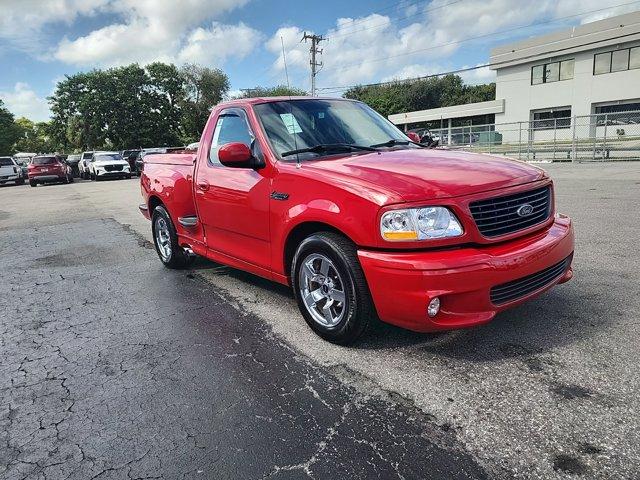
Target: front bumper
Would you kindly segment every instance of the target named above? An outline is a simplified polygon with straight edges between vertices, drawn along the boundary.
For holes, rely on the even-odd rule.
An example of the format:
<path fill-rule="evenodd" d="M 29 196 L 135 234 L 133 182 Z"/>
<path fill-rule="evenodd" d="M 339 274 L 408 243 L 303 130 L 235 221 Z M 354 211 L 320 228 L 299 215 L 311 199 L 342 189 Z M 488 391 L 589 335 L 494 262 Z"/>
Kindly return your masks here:
<path fill-rule="evenodd" d="M 95 176 L 101 178 L 121 178 L 130 177 L 131 175 L 130 170 L 125 170 L 127 171 L 121 170 L 123 171 L 96 171 Z"/>
<path fill-rule="evenodd" d="M 415 331 L 424 332 L 470 327 L 488 322 L 499 312 L 533 298 L 555 285 L 569 280 L 573 276 L 570 259 L 564 272 L 541 288 L 507 303 L 495 305 L 490 301 L 490 288 L 540 272 L 571 256 L 574 249 L 574 235 L 571 219 L 558 214 L 549 229 L 511 241 L 487 246 L 478 246 L 415 252 L 387 252 L 359 250 L 358 255 L 368 283 L 378 315 L 383 321 Z M 440 312 L 431 319 L 427 314 L 428 302 L 435 297 L 439 297 L 441 302 Z"/>
<path fill-rule="evenodd" d="M 13 174 L 15 175 L 11 175 L 5 176 L 7 175 L 0 176 L 0 182 L 7 182 L 19 180 L 21 177 L 22 179 L 21 175 L 17 174 Z"/>

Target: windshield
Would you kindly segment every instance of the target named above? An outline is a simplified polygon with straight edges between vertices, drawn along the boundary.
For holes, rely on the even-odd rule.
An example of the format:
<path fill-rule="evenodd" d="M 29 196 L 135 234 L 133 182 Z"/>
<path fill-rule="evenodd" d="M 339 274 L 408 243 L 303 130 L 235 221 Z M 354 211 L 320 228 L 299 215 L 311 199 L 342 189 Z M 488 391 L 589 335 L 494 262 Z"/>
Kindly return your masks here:
<path fill-rule="evenodd" d="M 2 158 L 0 158 L 0 166 L 12 166 L 14 165 L 11 159 L 6 157 Z"/>
<path fill-rule="evenodd" d="M 280 156 L 286 152 L 322 145 L 351 144 L 351 145 L 368 146 L 385 143 L 391 140 L 406 142 L 407 138 L 390 122 L 366 105 L 358 102 L 339 100 L 313 99 L 303 99 L 259 104 L 254 107 L 274 151 Z M 331 150 L 305 152 L 284 159 L 311 159 L 330 154 Z"/>
<path fill-rule="evenodd" d="M 119 161 L 123 160 L 123 158 L 119 153 L 117 153 L 112 154 L 95 154 L 94 156 L 94 160 L 99 162 L 100 161 Z"/>
<path fill-rule="evenodd" d="M 36 157 L 32 160 L 33 165 L 48 165 L 56 163 L 56 157 Z"/>

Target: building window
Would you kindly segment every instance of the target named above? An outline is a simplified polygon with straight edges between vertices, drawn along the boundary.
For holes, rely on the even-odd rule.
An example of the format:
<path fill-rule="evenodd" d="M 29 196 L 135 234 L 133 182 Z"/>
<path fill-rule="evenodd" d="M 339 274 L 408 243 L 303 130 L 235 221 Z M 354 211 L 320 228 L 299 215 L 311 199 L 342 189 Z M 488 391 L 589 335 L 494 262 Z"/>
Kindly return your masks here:
<path fill-rule="evenodd" d="M 594 74 L 598 74 L 609 73 L 611 70 L 611 52 L 600 54 L 596 54 L 594 58 Z"/>
<path fill-rule="evenodd" d="M 542 65 L 533 66 L 531 72 L 531 84 L 534 85 L 545 83 L 555 82 L 561 80 L 568 80 L 573 78 L 574 72 L 574 58 L 562 61 L 549 63 Z"/>
<path fill-rule="evenodd" d="M 614 72 L 628 70 L 629 64 L 629 50 L 620 50 L 612 52 L 612 56 L 611 71 Z"/>
<path fill-rule="evenodd" d="M 573 59 L 569 59 L 571 60 L 562 61 L 560 65 L 560 80 L 566 80 L 574 78 L 574 65 L 575 63 Z"/>
<path fill-rule="evenodd" d="M 531 83 L 532 85 L 541 84 L 544 82 L 544 65 L 540 65 L 538 66 L 534 66 L 532 69 L 532 79 Z"/>
<path fill-rule="evenodd" d="M 640 47 L 630 48 L 630 59 L 629 68 L 632 69 L 636 69 L 640 68 Z"/>
<path fill-rule="evenodd" d="M 635 125 L 640 124 L 640 101 L 633 101 L 635 102 L 620 103 L 595 106 L 594 113 L 597 115 L 596 120 L 596 125 L 600 126 L 609 125 Z"/>
<path fill-rule="evenodd" d="M 603 53 L 595 54 L 594 59 L 594 75 L 623 71 L 640 68 L 640 47 L 634 47 L 625 49 L 612 51 Z"/>
<path fill-rule="evenodd" d="M 532 128 L 535 130 L 570 128 L 571 122 L 571 107 L 559 107 L 559 108 L 536 110 L 531 110 L 532 124 Z"/>

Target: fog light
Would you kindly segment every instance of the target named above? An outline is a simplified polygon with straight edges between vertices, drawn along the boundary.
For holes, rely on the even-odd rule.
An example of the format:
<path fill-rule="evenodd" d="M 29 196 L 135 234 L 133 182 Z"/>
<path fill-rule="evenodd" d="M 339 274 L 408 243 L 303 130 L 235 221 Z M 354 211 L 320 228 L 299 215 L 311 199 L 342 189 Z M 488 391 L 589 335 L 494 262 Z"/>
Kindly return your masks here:
<path fill-rule="evenodd" d="M 429 317 L 433 317 L 438 314 L 440 307 L 440 300 L 438 297 L 434 297 L 429 303 L 427 311 Z"/>

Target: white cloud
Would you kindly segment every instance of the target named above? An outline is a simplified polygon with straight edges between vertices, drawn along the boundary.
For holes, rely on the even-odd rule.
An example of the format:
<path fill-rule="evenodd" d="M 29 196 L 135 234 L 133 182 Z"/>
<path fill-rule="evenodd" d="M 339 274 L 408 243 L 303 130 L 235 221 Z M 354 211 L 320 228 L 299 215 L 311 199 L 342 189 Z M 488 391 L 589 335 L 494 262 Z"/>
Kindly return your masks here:
<path fill-rule="evenodd" d="M 460 73 L 460 75 L 465 82 L 465 83 L 473 85 L 478 84 L 490 83 L 495 81 L 496 76 L 496 72 L 488 67 L 482 67 Z M 467 65 L 461 68 L 469 68 Z M 478 68 L 481 64 L 475 66 Z"/>
<path fill-rule="evenodd" d="M 416 64 L 412 64 L 404 67 L 392 74 L 382 78 L 383 82 L 413 78 L 431 75 L 444 71 L 446 69 L 436 64 L 426 65 Z"/>
<path fill-rule="evenodd" d="M 52 56 L 58 60 L 78 66 L 113 66 L 132 62 L 147 63 L 151 61 L 197 62 L 209 65 L 218 65 L 229 57 L 241 58 L 251 52 L 260 42 L 260 33 L 244 24 L 226 25 L 216 22 L 205 28 L 201 26 L 203 21 L 210 21 L 224 13 L 246 4 L 248 0 L 33 0 L 0 0 L 0 36 L 8 39 L 18 46 L 43 58 Z M 42 32 L 52 25 L 71 25 L 81 17 L 94 16 L 102 13 L 114 16 L 118 20 L 78 38 L 64 37 L 52 51 L 43 51 Z"/>
<path fill-rule="evenodd" d="M 111 0 L 0 0 L 0 38 L 5 38 L 24 50 L 36 53 L 40 45 L 44 43 L 41 37 L 41 30 L 46 24 L 58 23 L 69 26 L 81 16 L 92 16 L 105 9 Z"/>
<path fill-rule="evenodd" d="M 461 67 L 450 62 L 452 55 L 464 48 L 471 49 L 480 42 L 511 37 L 518 26 L 562 18 L 597 9 L 607 9 L 584 17 L 576 16 L 551 25 L 552 29 L 566 28 L 567 22 L 576 23 L 587 20 L 591 21 L 637 9 L 637 6 L 614 7 L 620 0 L 521 0 L 515 3 L 511 0 L 468 0 L 452 4 L 449 0 L 433 0 L 416 10 L 413 4 L 396 18 L 378 14 L 355 18 L 338 18 L 335 27 L 327 31 L 328 42 L 323 42 L 325 67 L 319 78 L 319 86 L 345 85 L 419 76 L 436 73 L 438 68 L 448 65 L 444 70 L 452 70 Z M 276 72 L 283 70 L 280 39 L 283 35 L 290 72 L 303 82 L 308 69 L 308 45 L 298 43 L 303 31 L 296 26 L 279 29 L 267 43 L 267 49 L 277 56 L 271 68 Z M 470 83 L 488 82 L 494 80 L 494 73 L 485 68 L 466 72 L 462 77 Z M 468 37 L 487 36 L 474 41 L 464 41 Z M 512 30 L 501 37 L 500 31 Z"/>
<path fill-rule="evenodd" d="M 247 26 L 242 22 L 236 25 L 225 25 L 213 22 L 210 28 L 196 28 L 189 36 L 177 56 L 178 61 L 183 64 L 188 62 L 209 65 L 217 65 L 222 63 L 228 58 L 242 58 L 249 54 L 256 46 L 262 37 L 259 32 Z"/>
<path fill-rule="evenodd" d="M 43 121 L 48 120 L 50 116 L 50 112 L 48 104 L 45 98 L 39 97 L 31 88 L 28 84 L 19 82 L 15 84 L 14 89 L 9 91 L 0 91 L 0 97 L 9 111 L 14 114 L 15 118 L 25 117 L 33 121 Z"/>

